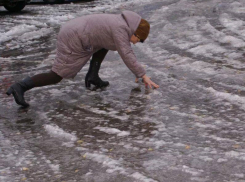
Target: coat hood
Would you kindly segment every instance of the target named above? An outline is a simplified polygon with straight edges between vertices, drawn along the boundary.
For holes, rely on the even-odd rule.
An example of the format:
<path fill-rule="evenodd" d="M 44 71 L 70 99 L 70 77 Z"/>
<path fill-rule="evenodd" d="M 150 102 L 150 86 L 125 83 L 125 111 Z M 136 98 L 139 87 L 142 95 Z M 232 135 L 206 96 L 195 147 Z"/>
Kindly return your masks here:
<path fill-rule="evenodd" d="M 123 11 L 122 14 L 123 17 L 127 23 L 131 31 L 131 35 L 133 35 L 137 29 L 139 25 L 141 20 L 141 16 L 131 11 Z"/>

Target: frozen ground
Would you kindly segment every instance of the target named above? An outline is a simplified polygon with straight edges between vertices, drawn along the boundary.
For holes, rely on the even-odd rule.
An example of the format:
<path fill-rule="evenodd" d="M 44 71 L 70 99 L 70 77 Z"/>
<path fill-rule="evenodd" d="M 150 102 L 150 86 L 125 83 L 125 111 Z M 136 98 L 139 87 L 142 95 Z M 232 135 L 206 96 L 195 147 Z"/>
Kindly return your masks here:
<path fill-rule="evenodd" d="M 26 7 L 23 12 L 16 14 L 8 14 L 1 6 L 0 11 L 0 58 L 1 62 L 0 89 L 0 181 L 7 182 L 29 181 L 34 182 L 137 182 L 245 182 L 245 176 L 245 77 L 245 0 L 141 0 L 115 1 L 104 0 L 77 4 L 53 5 L 31 5 Z M 104 90 L 91 91 L 84 89 L 84 77 L 88 69 L 88 64 L 74 80 L 66 80 L 57 85 L 34 89 L 26 94 L 26 98 L 32 106 L 27 109 L 21 109 L 15 103 L 12 97 L 8 97 L 4 94 L 9 85 L 26 76 L 49 70 L 55 55 L 55 39 L 60 26 L 71 18 L 94 13 L 117 13 L 125 9 L 134 10 L 150 21 L 152 29 L 149 38 L 145 43 L 134 46 L 135 53 L 154 81 L 161 86 L 157 91 L 145 90 L 143 85 L 134 83 L 134 77 L 123 63 L 117 53 L 111 51 L 102 65 L 101 78 L 110 81 L 110 87 Z"/>

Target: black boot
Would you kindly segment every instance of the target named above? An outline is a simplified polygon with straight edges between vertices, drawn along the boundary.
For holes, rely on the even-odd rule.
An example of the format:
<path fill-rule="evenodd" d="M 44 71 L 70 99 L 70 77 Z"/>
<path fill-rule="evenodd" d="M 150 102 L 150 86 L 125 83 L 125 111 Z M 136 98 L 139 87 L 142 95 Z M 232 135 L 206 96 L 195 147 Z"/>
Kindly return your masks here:
<path fill-rule="evenodd" d="M 29 104 L 25 102 L 24 95 L 24 93 L 28 90 L 32 89 L 34 86 L 34 84 L 31 78 L 30 77 L 26 77 L 25 79 L 14 84 L 10 86 L 11 87 L 7 90 L 6 94 L 9 95 L 11 95 L 11 93 L 14 97 L 16 103 L 23 106 L 24 107 L 28 107 L 29 105 Z"/>
<path fill-rule="evenodd" d="M 91 84 L 95 85 L 98 88 L 106 87 L 110 84 L 109 83 L 108 81 L 102 81 L 98 74 L 101 64 L 101 62 L 96 60 L 91 59 L 93 60 L 90 61 L 90 65 L 88 73 L 86 75 L 85 80 L 85 84 L 87 88 L 90 88 Z"/>

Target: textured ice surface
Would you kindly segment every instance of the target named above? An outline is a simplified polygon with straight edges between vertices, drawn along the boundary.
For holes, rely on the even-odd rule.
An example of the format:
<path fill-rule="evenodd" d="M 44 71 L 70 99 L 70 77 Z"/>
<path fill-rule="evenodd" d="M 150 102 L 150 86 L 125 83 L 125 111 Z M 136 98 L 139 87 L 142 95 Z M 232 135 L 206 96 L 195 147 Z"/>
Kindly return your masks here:
<path fill-rule="evenodd" d="M 0 72 L 0 88 L 3 94 L 11 84 L 27 76 L 49 71 L 54 60 L 56 52 L 55 46 L 58 32 L 62 24 L 73 18 L 96 13 L 118 13 L 124 10 L 133 10 L 151 23 L 151 31 L 145 43 L 132 46 L 135 54 L 153 81 L 159 84 L 160 88 L 156 90 L 145 89 L 143 82 L 135 83 L 135 78 L 116 52 L 109 52 L 102 64 L 100 71 L 101 79 L 110 81 L 110 86 L 105 89 L 92 91 L 85 89 L 84 78 L 88 69 L 87 63 L 74 79 L 64 80 L 58 84 L 34 89 L 24 94 L 31 107 L 24 109 L 17 106 L 12 97 L 0 95 L 0 181 L 8 182 L 21 181 L 51 181 L 122 182 L 175 182 L 179 181 L 202 182 L 225 181 L 244 181 L 245 157 L 244 142 L 245 76 L 244 55 L 245 39 L 245 2 L 241 0 L 206 0 L 146 0 L 104 0 L 90 2 L 53 5 L 42 4 L 28 5 L 21 13 L 9 14 L 0 6 Z"/>

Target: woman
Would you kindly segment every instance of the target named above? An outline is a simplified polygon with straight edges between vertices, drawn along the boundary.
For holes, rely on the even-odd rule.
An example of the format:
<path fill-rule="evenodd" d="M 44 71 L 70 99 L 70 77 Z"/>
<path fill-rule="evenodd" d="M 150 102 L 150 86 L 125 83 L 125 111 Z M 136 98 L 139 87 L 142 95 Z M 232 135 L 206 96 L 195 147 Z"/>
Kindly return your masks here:
<path fill-rule="evenodd" d="M 136 78 L 142 78 L 146 86 L 153 88 L 158 88 L 159 86 L 150 80 L 150 78 L 145 74 L 145 70 L 138 62 L 131 47 L 130 42 L 134 44 L 140 42 L 144 42 L 148 35 L 150 30 L 150 26 L 148 22 L 135 13 L 130 11 L 125 11 L 120 14 L 99 14 L 83 16 L 72 20 L 63 25 L 57 37 L 57 49 L 55 61 L 50 72 L 36 75 L 32 77 L 28 77 L 12 85 L 5 94 L 14 96 L 16 103 L 25 107 L 29 106 L 29 104 L 25 102 L 24 95 L 25 92 L 35 87 L 39 87 L 58 83 L 64 78 L 74 78 L 76 75 L 88 61 L 92 57 L 90 64 L 90 67 L 85 79 L 85 83 L 86 87 L 90 87 L 90 83 L 98 87 L 105 87 L 109 85 L 109 82 L 101 80 L 98 74 L 101 63 L 107 54 L 108 50 L 117 51 L 120 55 L 127 67 L 135 74 Z"/>

